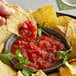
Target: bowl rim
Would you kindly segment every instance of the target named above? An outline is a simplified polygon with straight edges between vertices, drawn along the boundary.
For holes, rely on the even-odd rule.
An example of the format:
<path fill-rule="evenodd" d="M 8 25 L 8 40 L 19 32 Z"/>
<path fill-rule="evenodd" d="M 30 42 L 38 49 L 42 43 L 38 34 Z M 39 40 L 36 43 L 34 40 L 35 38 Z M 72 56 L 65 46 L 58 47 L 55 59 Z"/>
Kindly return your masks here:
<path fill-rule="evenodd" d="M 76 19 L 76 16 L 64 13 L 60 12 L 56 12 L 57 16 L 66 16 L 71 17 L 75 19 Z"/>

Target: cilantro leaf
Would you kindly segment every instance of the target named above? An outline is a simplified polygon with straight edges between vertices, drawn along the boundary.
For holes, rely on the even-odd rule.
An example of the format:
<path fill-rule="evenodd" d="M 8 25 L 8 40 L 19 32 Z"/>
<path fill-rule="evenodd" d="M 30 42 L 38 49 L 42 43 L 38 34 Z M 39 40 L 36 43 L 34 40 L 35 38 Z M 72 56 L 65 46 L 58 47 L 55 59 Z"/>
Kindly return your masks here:
<path fill-rule="evenodd" d="M 21 57 L 22 57 L 21 52 L 20 50 L 16 50 L 15 54 L 16 58 Z"/>
<path fill-rule="evenodd" d="M 6 64 L 7 64 L 11 61 L 9 60 L 12 60 L 13 56 L 10 52 L 11 51 L 6 51 L 2 54 L 0 54 L 0 60 Z"/>
<path fill-rule="evenodd" d="M 72 52 L 72 44 L 69 42 L 67 42 L 67 43 L 70 48 L 70 49 L 63 51 L 59 51 L 61 50 L 57 51 L 57 55 L 56 59 L 59 59 L 57 60 L 63 59 L 63 65 L 64 63 L 64 62 L 68 60 L 69 58 L 70 52 Z"/>
<path fill-rule="evenodd" d="M 42 36 L 42 32 L 43 33 L 47 35 L 49 35 L 47 32 L 40 28 L 38 28 L 37 33 L 39 37 Z"/>
<path fill-rule="evenodd" d="M 24 76 L 30 76 L 30 74 L 27 70 L 23 69 L 22 72 Z"/>
<path fill-rule="evenodd" d="M 68 46 L 70 47 L 69 51 L 72 51 L 72 43 L 67 41 Z"/>
<path fill-rule="evenodd" d="M 2 54 L 0 54 L 0 60 L 6 64 L 7 64 L 14 58 L 12 57 L 16 57 L 16 58 L 18 62 L 17 61 L 15 65 L 14 63 L 14 68 L 17 69 L 21 70 L 23 72 L 24 76 L 30 76 L 32 72 L 33 72 L 37 71 L 33 68 L 31 67 L 26 67 L 23 65 L 27 64 L 25 65 L 29 64 L 33 64 L 27 61 L 27 57 L 22 57 L 21 52 L 20 50 L 16 50 L 15 55 L 15 56 L 10 53 L 10 51 L 6 51 Z"/>
<path fill-rule="evenodd" d="M 22 57 L 21 52 L 20 50 L 16 50 L 15 55 L 16 58 L 19 62 L 14 65 L 14 68 L 17 69 L 22 70 L 23 74 L 25 75 L 23 76 L 27 76 L 31 75 L 32 72 L 35 72 L 35 69 L 31 67 L 26 67 L 23 65 L 31 64 L 33 64 L 27 61 L 27 57 Z"/>
<path fill-rule="evenodd" d="M 30 76 L 31 74 L 32 73 L 37 71 L 33 68 L 31 67 L 24 67 L 22 71 L 24 75 L 25 76 Z"/>
<path fill-rule="evenodd" d="M 17 69 L 22 70 L 24 67 L 22 63 L 16 63 L 15 65 L 14 63 L 14 68 Z"/>
<path fill-rule="evenodd" d="M 36 70 L 34 68 L 30 67 L 25 67 L 24 69 L 32 73 L 32 72 L 36 72 Z"/>
<path fill-rule="evenodd" d="M 76 58 L 76 52 L 74 51 L 71 52 L 75 55 Z"/>
<path fill-rule="evenodd" d="M 65 50 L 67 51 L 57 51 L 57 55 L 56 59 L 61 60 L 59 59 L 63 59 L 63 65 L 64 63 L 64 62 L 68 60 L 69 58 L 69 50 Z"/>
<path fill-rule="evenodd" d="M 39 27 L 37 33 L 39 37 L 42 36 L 42 29 L 40 28 Z"/>
<path fill-rule="evenodd" d="M 20 62 L 18 63 L 25 64 L 31 64 L 31 63 L 27 61 L 27 57 L 22 57 L 21 52 L 20 50 L 16 50 L 15 55 L 16 59 Z"/>

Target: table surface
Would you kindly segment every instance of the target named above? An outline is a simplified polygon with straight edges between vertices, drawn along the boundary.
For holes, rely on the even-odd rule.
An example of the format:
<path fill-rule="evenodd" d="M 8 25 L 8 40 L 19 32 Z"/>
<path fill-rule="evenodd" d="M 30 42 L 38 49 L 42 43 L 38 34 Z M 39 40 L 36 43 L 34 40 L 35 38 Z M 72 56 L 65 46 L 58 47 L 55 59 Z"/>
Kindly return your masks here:
<path fill-rule="evenodd" d="M 61 12 L 66 14 L 70 14 L 71 15 L 76 16 L 76 9 L 66 10 L 59 11 L 58 4 L 57 6 L 56 0 L 8 0 L 6 1 L 10 4 L 18 5 L 22 7 L 24 9 L 30 8 L 31 10 L 35 10 L 44 5 L 54 5 L 55 7 L 55 11 L 57 12 Z"/>

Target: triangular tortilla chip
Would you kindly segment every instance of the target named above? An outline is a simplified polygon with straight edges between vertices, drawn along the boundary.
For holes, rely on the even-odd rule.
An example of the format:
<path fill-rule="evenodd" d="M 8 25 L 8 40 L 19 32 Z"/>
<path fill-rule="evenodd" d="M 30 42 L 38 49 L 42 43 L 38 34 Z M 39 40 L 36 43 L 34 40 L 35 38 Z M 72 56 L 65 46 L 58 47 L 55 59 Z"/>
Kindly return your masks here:
<path fill-rule="evenodd" d="M 0 44 L 4 43 L 11 34 L 12 33 L 8 31 L 7 26 L 8 25 L 3 25 L 1 26 L 0 27 Z"/>
<path fill-rule="evenodd" d="M 66 66 L 61 66 L 59 70 L 60 72 L 60 76 L 72 76 L 71 72 L 70 72 L 69 68 L 65 67 Z"/>
<path fill-rule="evenodd" d="M 52 5 L 46 5 L 42 7 L 41 7 L 37 10 L 33 12 L 33 15 L 39 25 L 40 24 L 42 26 L 53 28 L 56 28 L 57 22 L 57 18 L 56 13 L 54 9 L 54 6 Z"/>
<path fill-rule="evenodd" d="M 69 21 L 70 23 L 71 17 L 65 16 L 59 16 L 58 18 L 58 22 L 57 27 L 59 31 L 65 35 L 66 35 L 67 28 L 68 26 Z"/>
<path fill-rule="evenodd" d="M 68 41 L 72 41 L 73 34 L 76 34 L 76 20 L 75 19 L 71 19 L 73 20 L 69 20 L 71 21 L 69 22 L 66 34 L 66 39 L 67 37 Z"/>
<path fill-rule="evenodd" d="M 25 11 L 18 6 L 14 6 L 13 4 L 13 6 L 11 5 L 9 6 L 15 10 L 15 14 L 14 12 L 11 16 L 8 17 L 7 22 L 7 29 L 11 32 L 16 34 L 19 35 L 18 30 L 18 25 L 29 19 L 30 20 L 34 20 L 31 14 L 31 12 L 32 11 L 28 10 Z"/>
<path fill-rule="evenodd" d="M 0 76 L 16 76 L 16 71 L 14 70 L 9 66 L 5 64 L 0 61 Z"/>

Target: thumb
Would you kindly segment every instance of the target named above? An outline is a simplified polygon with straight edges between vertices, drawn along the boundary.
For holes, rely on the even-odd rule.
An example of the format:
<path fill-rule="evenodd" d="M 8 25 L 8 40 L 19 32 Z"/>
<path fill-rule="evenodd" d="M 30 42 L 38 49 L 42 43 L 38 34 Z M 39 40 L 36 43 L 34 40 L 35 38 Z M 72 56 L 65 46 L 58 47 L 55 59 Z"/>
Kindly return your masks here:
<path fill-rule="evenodd" d="M 3 16 L 8 16 L 12 14 L 14 12 L 16 12 L 11 8 L 10 8 L 1 2 L 0 3 L 0 15 Z"/>

